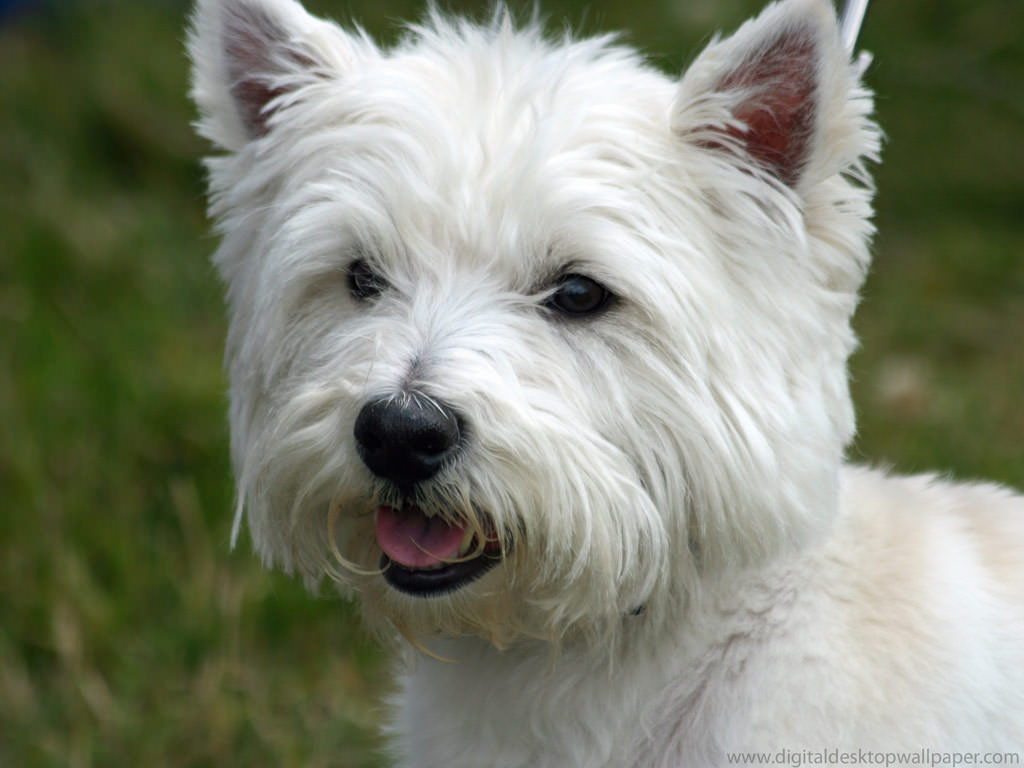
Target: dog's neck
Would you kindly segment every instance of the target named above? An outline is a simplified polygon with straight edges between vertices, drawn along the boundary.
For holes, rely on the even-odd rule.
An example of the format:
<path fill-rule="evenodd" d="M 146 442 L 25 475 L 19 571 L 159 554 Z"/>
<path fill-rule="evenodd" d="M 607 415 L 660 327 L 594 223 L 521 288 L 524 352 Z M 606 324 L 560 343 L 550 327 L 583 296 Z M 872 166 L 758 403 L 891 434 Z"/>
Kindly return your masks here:
<path fill-rule="evenodd" d="M 642 736 L 669 725 L 700 735 L 701 712 L 727 703 L 729 683 L 751 658 L 763 636 L 763 626 L 781 626 L 809 595 L 797 585 L 816 582 L 805 571 L 815 569 L 817 546 L 795 556 L 782 558 L 764 568 L 724 574 L 703 582 L 699 593 L 678 604 L 651 603 L 622 617 L 617 633 L 564 639 L 557 647 L 544 640 L 521 640 L 502 650 L 479 638 L 433 638 L 423 644 L 437 659 L 416 652 L 401 680 L 405 695 L 398 700 L 396 730 L 426 765 L 452 764 L 436 734 L 437 723 L 458 736 L 461 755 L 476 744 L 500 752 L 489 756 L 485 764 L 532 765 L 660 765 L 657 746 Z M 565 755 L 545 755 L 542 762 L 518 752 L 524 743 L 542 743 L 572 750 Z"/>
<path fill-rule="evenodd" d="M 562 756 L 564 765 L 618 765 L 613 747 L 626 741 L 619 733 L 637 733 L 637 724 L 646 721 L 652 702 L 640 693 L 655 688 L 670 656 L 667 646 L 661 654 L 643 642 L 634 655 L 570 640 L 553 652 L 551 644 L 540 641 L 526 641 L 501 651 L 486 641 L 472 638 L 436 639 L 428 644 L 431 651 L 454 661 L 446 662 L 420 655 L 402 681 L 405 694 L 399 704 L 397 730 L 421 759 L 433 750 L 442 750 L 422 761 L 424 765 L 450 764 L 429 723 L 445 722 L 445 729 L 459 734 L 459 750 L 472 749 L 475 742 L 490 750 L 483 764 L 531 765 L 531 756 L 518 752 L 535 739 L 524 739 L 524 733 L 543 734 L 543 743 L 573 751 Z M 633 624 L 644 621 L 643 616 L 628 616 L 623 620 Z M 546 764 L 557 765 L 559 756 L 545 755 Z M 606 704 L 611 698 L 617 702 L 615 713 L 608 710 Z M 638 685 L 638 675 L 652 677 Z M 445 712 L 436 713 L 440 702 L 444 702 Z M 617 642 L 626 643 L 627 630 Z M 662 657 L 657 664 L 651 654 Z"/>

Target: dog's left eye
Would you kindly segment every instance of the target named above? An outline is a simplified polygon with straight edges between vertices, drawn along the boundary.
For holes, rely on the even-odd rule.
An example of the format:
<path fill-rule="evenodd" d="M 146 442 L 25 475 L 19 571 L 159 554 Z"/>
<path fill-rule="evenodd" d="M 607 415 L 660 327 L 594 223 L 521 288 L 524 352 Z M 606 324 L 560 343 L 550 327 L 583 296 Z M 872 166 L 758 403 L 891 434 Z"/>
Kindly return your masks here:
<path fill-rule="evenodd" d="M 349 265 L 347 276 L 349 289 L 352 295 L 358 299 L 372 299 L 379 295 L 387 285 L 384 279 L 377 274 L 365 260 L 357 259 Z"/>
<path fill-rule="evenodd" d="M 569 274 L 562 278 L 557 288 L 548 300 L 548 306 L 566 315 L 582 316 L 596 313 L 607 307 L 612 295 L 604 286 L 591 278 L 577 274 Z"/>

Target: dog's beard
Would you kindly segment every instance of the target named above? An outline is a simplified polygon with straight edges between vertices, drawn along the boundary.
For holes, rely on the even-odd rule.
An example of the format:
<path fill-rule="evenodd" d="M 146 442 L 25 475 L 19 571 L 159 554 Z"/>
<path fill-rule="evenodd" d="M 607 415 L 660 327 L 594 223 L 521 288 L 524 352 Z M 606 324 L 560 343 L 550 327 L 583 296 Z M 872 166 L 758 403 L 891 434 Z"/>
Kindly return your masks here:
<path fill-rule="evenodd" d="M 480 433 L 472 455 L 438 479 L 404 492 L 373 478 L 359 462 L 340 422 L 354 407 L 346 397 L 349 389 L 338 386 L 294 396 L 289 402 L 267 411 L 277 415 L 272 423 L 261 424 L 242 461 L 239 505 L 245 504 L 257 547 L 265 560 L 299 572 L 313 585 L 326 575 L 346 592 L 358 594 L 370 626 L 386 634 L 391 627 L 413 639 L 442 634 L 481 636 L 502 647 L 523 636 L 558 641 L 566 637 L 610 631 L 653 594 L 668 576 L 668 540 L 656 504 L 612 445 L 578 429 L 554 436 L 527 430 L 502 430 L 503 435 L 528 434 L 533 448 L 494 445 L 500 435 Z M 488 557 L 487 568 L 470 580 L 455 579 L 456 587 L 411 595 L 386 577 L 382 556 L 391 545 L 380 540 L 381 509 L 423 517 L 431 526 L 450 525 L 461 530 L 465 539 L 455 551 L 441 551 L 438 566 Z M 424 543 L 439 540 L 434 530 L 422 534 Z"/>
<path fill-rule="evenodd" d="M 599 567 L 609 557 L 589 557 L 587 540 L 596 534 L 584 528 L 566 540 L 553 540 L 554 533 L 524 521 L 523 512 L 505 510 L 495 516 L 472 503 L 455 513 L 434 512 L 432 526 L 449 525 L 465 530 L 465 543 L 454 553 L 426 566 L 424 574 L 455 572 L 456 587 L 412 592 L 388 569 L 405 568 L 386 554 L 387 544 L 381 540 L 380 517 L 382 504 L 361 502 L 356 505 L 334 504 L 326 519 L 331 558 L 322 570 L 343 587 L 355 589 L 371 626 L 383 628 L 389 624 L 413 641 L 439 634 L 481 636 L 501 648 L 525 636 L 556 643 L 565 638 L 606 632 L 615 627 L 631 608 L 644 603 L 652 590 L 648 587 L 633 596 L 622 594 L 642 572 L 651 581 L 659 571 L 654 554 L 649 562 L 636 562 L 637 572 L 629 575 L 618 567 L 613 574 Z M 459 568 L 480 567 L 480 573 L 459 580 Z M 427 517 L 419 506 L 403 513 Z M 427 552 L 423 560 L 432 561 L 436 554 Z"/>

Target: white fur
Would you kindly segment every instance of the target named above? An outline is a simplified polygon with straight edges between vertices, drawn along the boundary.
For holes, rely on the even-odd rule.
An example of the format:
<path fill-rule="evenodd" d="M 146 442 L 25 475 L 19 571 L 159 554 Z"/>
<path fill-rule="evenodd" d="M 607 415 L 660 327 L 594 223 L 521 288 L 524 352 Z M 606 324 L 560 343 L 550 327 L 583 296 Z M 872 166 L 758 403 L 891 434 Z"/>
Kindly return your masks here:
<path fill-rule="evenodd" d="M 845 363 L 856 342 L 848 324 L 869 259 L 871 184 L 863 165 L 879 151 L 871 104 L 824 0 L 785 0 L 703 52 L 677 83 L 610 38 L 549 41 L 533 25 L 518 29 L 501 9 L 481 26 L 432 13 L 392 51 L 309 15 L 294 0 L 198 0 L 190 40 L 200 132 L 225 152 L 209 159 L 211 210 L 223 238 L 215 260 L 228 288 L 232 446 L 240 505 L 261 558 L 316 583 L 326 576 L 360 597 L 369 623 L 387 637 L 405 636 L 430 654 L 407 648 L 393 729 L 402 766 L 715 766 L 729 751 L 834 748 L 985 751 L 1024 749 L 1024 501 L 992 486 L 965 486 L 844 467 L 843 452 L 855 430 Z M 372 511 L 390 496 L 357 457 L 352 426 L 364 402 L 410 390 L 453 405 L 472 427 L 463 456 L 421 491 L 418 504 L 441 515 L 487 513 L 501 535 L 505 561 L 481 579 L 444 597 L 411 597 L 391 589 L 380 575 Z M 756 82 L 755 60 L 781 38 L 814 79 L 814 100 L 797 171 L 789 175 L 757 159 L 742 116 L 781 86 Z M 619 297 L 611 311 L 589 318 L 560 318 L 543 304 L 566 271 L 586 273 Z M 369 261 L 388 286 L 372 303 L 349 295 L 345 270 L 357 257 Z"/>

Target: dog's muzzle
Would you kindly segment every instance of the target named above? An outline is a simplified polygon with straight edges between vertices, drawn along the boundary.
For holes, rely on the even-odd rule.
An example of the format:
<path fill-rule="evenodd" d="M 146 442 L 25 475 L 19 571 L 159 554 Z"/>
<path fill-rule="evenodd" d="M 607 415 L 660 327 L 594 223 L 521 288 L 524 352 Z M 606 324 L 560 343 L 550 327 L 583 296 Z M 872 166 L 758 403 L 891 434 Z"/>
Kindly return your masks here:
<path fill-rule="evenodd" d="M 382 551 L 380 566 L 385 578 L 392 587 L 407 594 L 428 597 L 454 591 L 478 578 L 499 562 L 501 549 L 493 530 L 486 530 L 482 543 L 467 522 L 459 523 L 453 516 L 431 514 L 409 501 L 398 506 L 380 505 L 376 512 L 376 536 Z M 373 474 L 395 486 L 406 500 L 412 497 L 414 486 L 430 480 L 451 463 L 462 447 L 466 427 L 461 415 L 445 404 L 411 394 L 374 400 L 362 407 L 353 427 L 358 455 Z"/>

